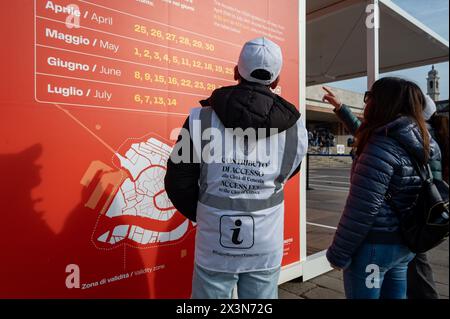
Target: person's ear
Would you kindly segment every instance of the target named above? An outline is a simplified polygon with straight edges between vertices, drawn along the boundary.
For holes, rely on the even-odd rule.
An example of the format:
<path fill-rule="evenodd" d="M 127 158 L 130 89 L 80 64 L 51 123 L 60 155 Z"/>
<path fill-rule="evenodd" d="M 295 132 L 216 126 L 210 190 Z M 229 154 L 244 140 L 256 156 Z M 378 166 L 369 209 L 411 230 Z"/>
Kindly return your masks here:
<path fill-rule="evenodd" d="M 278 85 L 280 80 L 280 76 L 279 75 L 275 81 L 271 83 L 270 88 L 274 90 Z"/>
<path fill-rule="evenodd" d="M 239 81 L 241 80 L 241 75 L 240 75 L 238 70 L 238 66 L 236 65 L 234 69 L 234 80 Z"/>

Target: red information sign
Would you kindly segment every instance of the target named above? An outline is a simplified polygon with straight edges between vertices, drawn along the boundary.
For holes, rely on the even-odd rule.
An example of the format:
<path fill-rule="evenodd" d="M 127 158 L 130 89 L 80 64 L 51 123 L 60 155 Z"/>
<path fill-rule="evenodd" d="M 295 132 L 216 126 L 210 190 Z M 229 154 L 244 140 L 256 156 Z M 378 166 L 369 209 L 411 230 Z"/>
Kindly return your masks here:
<path fill-rule="evenodd" d="M 283 46 L 284 62 L 279 93 L 295 104 L 298 100 L 298 3 L 291 0 L 126 0 L 19 0 L 1 4 L 2 49 L 0 53 L 2 70 L 0 97 L 0 165 L 2 176 L 0 197 L 3 238 L 1 242 L 0 297 L 127 298 L 189 298 L 193 266 L 195 226 L 174 209 L 164 190 L 165 165 L 174 142 L 170 137 L 172 130 L 182 125 L 190 109 L 218 88 L 235 84 L 233 73 L 241 47 L 247 40 L 264 35 Z M 292 180 L 287 187 L 284 266 L 299 260 L 299 184 Z"/>

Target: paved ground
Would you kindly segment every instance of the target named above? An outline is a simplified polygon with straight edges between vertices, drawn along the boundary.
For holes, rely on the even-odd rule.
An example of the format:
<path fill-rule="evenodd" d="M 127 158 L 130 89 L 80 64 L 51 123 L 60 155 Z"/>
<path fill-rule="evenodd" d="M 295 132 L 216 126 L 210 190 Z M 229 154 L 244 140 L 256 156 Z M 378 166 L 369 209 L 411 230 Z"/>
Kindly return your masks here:
<path fill-rule="evenodd" d="M 318 162 L 312 164 L 310 175 L 310 187 L 314 189 L 307 192 L 307 219 L 308 255 L 321 251 L 327 248 L 331 242 L 341 214 L 343 210 L 348 192 L 350 165 L 328 162 Z M 345 298 L 341 271 L 332 271 L 306 282 L 300 282 L 298 279 L 281 285 L 279 289 L 279 298 L 284 299 L 340 299 Z M 429 257 L 433 270 L 438 290 L 442 298 L 449 299 L 449 245 L 447 241 L 440 246 L 430 252 Z"/>

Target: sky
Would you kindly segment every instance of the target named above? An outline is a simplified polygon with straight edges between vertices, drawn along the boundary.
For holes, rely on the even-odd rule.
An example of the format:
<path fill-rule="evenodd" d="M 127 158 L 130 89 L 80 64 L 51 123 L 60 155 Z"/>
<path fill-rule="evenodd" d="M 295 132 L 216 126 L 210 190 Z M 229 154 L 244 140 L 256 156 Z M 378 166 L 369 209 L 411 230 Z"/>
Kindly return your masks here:
<path fill-rule="evenodd" d="M 391 0 L 396 4 L 446 40 L 449 40 L 449 0 Z M 431 70 L 431 65 L 422 67 L 381 74 L 380 76 L 399 76 L 411 80 L 420 85 L 423 91 L 426 92 L 426 78 L 429 70 Z M 439 72 L 440 82 L 440 100 L 445 100 L 449 98 L 449 62 L 441 63 L 435 65 L 436 70 Z M 365 92 L 367 83 L 365 77 L 356 79 L 341 81 L 327 84 L 331 86 L 359 92 Z"/>

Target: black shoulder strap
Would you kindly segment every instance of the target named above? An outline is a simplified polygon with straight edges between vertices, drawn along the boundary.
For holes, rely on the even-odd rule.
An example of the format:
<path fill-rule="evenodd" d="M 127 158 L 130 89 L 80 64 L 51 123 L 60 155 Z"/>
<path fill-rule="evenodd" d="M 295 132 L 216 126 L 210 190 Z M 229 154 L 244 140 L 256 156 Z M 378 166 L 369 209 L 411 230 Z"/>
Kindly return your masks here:
<path fill-rule="evenodd" d="M 433 181 L 433 177 L 430 165 L 427 163 L 426 165 L 418 162 L 416 158 L 407 148 L 402 145 L 401 146 L 406 152 L 409 156 L 415 170 L 418 174 L 421 179 L 422 183 L 428 182 L 432 182 Z M 392 193 L 389 189 L 385 195 L 385 197 L 386 201 L 390 204 L 393 209 L 394 207 L 394 211 L 397 211 L 397 208 L 392 200 Z M 389 136 L 395 139 L 394 135 L 388 133 L 387 136 Z"/>
<path fill-rule="evenodd" d="M 433 177 L 431 169 L 428 163 L 426 164 L 419 163 L 415 156 L 405 147 L 402 145 L 400 145 L 406 152 L 409 156 L 412 163 L 415 169 L 415 170 L 418 174 L 423 182 L 428 181 L 432 181 Z M 396 139 L 396 135 L 389 132 L 386 135 L 394 139 Z"/>
<path fill-rule="evenodd" d="M 421 178 L 423 182 L 428 181 L 432 181 L 433 179 L 433 177 L 430 166 L 431 165 L 427 164 L 426 165 L 418 163 L 418 161 L 414 157 L 410 155 L 410 158 L 416 171 L 419 175 Z"/>

